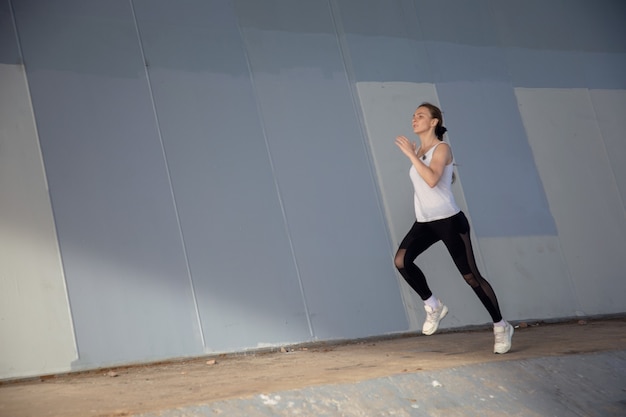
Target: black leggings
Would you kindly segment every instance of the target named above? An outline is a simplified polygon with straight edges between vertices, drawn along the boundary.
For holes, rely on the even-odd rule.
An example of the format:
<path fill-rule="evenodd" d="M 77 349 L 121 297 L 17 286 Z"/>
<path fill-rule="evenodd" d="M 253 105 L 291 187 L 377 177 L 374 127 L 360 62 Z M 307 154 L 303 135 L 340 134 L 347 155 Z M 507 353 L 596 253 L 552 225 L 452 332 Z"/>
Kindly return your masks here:
<path fill-rule="evenodd" d="M 489 313 L 494 322 L 499 322 L 502 318 L 496 296 L 492 287 L 481 275 L 476 265 L 469 234 L 470 228 L 469 223 L 462 211 L 449 218 L 424 223 L 416 222 L 402 241 L 395 257 L 395 266 L 407 282 L 418 294 L 423 301 L 432 296 L 423 272 L 413 263 L 417 257 L 436 242 L 441 240 L 445 245 L 459 271 L 477 295 Z"/>

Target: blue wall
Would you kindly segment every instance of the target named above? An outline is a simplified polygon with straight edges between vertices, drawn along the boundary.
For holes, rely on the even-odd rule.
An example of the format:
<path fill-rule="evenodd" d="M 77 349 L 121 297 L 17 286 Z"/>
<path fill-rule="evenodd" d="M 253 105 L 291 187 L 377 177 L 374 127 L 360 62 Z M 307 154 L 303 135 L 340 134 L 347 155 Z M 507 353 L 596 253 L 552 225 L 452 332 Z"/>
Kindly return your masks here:
<path fill-rule="evenodd" d="M 149 359 L 322 339 L 347 338 L 402 330 L 407 324 L 389 254 L 384 219 L 379 209 L 376 190 L 327 4 L 289 10 L 280 4 L 257 11 L 254 3 L 141 1 L 77 2 L 13 2 L 54 210 L 80 358 L 76 367 L 137 357 Z M 303 22 L 311 33 L 292 34 L 281 30 L 281 21 Z"/>
<path fill-rule="evenodd" d="M 57 0 L 4 0 L 0 17 L 0 63 L 25 67 L 56 226 L 78 351 L 75 368 L 229 351 L 307 341 L 361 337 L 407 331 L 407 313 L 392 260 L 393 251 L 355 86 L 363 82 L 405 82 L 434 84 L 448 125 L 458 140 L 452 140 L 475 234 L 479 237 L 557 236 L 558 232 L 526 134 L 514 88 L 626 88 L 626 5 L 619 1 L 511 1 L 331 0 L 327 2 L 280 0 Z"/>

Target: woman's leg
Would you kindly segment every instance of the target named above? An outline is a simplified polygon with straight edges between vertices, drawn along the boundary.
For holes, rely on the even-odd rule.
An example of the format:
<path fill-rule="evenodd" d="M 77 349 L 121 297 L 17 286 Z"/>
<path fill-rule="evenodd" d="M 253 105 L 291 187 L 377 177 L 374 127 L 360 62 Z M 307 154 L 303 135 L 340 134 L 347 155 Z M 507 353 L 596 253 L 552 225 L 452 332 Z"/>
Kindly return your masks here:
<path fill-rule="evenodd" d="M 432 295 L 423 272 L 415 265 L 414 260 L 429 247 L 439 239 L 430 228 L 428 224 L 416 222 L 401 243 L 395 257 L 395 266 L 407 282 L 418 294 L 424 302 L 424 306 L 427 316 L 422 327 L 422 333 L 426 335 L 431 335 L 437 331 L 440 322 L 446 315 L 448 311 L 447 307 Z"/>
<path fill-rule="evenodd" d="M 437 232 L 447 248 L 461 274 L 479 298 L 491 317 L 494 323 L 500 322 L 502 317 L 496 295 L 493 289 L 487 280 L 482 276 L 477 268 L 469 234 L 470 230 L 469 223 L 462 211 L 456 215 L 450 218 L 433 222 L 433 229 Z"/>
<path fill-rule="evenodd" d="M 425 224 L 416 222 L 415 223 L 400 244 L 394 260 L 395 265 L 401 275 L 422 300 L 426 300 L 433 295 L 428 285 L 425 277 L 422 271 L 416 266 L 414 262 L 416 258 L 438 240 L 434 234 Z"/>

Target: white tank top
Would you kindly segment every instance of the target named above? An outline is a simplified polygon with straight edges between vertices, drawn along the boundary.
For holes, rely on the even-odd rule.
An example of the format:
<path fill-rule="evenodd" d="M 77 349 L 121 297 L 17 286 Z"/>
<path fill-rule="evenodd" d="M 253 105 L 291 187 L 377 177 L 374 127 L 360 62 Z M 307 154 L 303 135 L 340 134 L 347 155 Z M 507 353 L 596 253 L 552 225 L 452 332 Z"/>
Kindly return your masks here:
<path fill-rule="evenodd" d="M 447 218 L 457 214 L 460 210 L 456 203 L 451 189 L 453 169 L 453 161 L 445 167 L 442 175 L 436 186 L 431 188 L 418 173 L 415 167 L 412 164 L 409 173 L 414 189 L 414 202 L 416 218 L 418 222 L 427 222 Z M 419 159 L 427 166 L 430 166 L 432 156 L 439 143 L 432 148 L 423 156 Z"/>

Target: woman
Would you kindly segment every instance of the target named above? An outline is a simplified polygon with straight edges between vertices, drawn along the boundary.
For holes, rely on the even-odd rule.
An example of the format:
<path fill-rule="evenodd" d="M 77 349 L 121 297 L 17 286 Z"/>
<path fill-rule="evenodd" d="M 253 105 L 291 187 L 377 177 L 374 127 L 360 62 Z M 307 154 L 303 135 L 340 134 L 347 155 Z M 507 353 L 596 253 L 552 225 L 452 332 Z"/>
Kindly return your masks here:
<path fill-rule="evenodd" d="M 469 235 L 470 227 L 467 219 L 456 203 L 451 190 L 451 184 L 453 180 L 453 157 L 450 146 L 442 140 L 447 129 L 443 126 L 442 112 L 439 108 L 429 103 L 422 103 L 413 114 L 412 124 L 413 130 L 420 138 L 419 147 L 404 136 L 397 136 L 395 143 L 410 160 L 412 164 L 409 172 L 414 188 L 414 201 L 416 221 L 401 243 L 395 257 L 395 266 L 410 286 L 417 292 L 424 302 L 427 315 L 422 331 L 426 335 L 432 335 L 438 329 L 439 323 L 447 314 L 448 309 L 430 290 L 423 272 L 414 264 L 415 258 L 440 239 L 445 245 L 458 269 L 466 281 L 470 285 L 489 313 L 494 323 L 494 353 L 507 353 L 511 347 L 511 340 L 514 330 L 512 326 L 502 318 L 495 293 L 491 286 L 481 275 L 477 268 Z"/>

